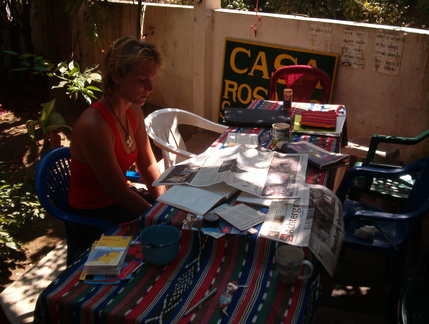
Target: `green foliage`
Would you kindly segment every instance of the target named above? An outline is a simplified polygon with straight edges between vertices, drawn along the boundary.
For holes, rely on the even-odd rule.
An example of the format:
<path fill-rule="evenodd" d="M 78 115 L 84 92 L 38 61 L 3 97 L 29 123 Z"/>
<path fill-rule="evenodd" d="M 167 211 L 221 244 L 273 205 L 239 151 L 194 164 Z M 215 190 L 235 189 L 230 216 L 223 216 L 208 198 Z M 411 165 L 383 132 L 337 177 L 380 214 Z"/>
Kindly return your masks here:
<path fill-rule="evenodd" d="M 48 76 L 53 76 L 58 78 L 61 80 L 58 85 L 51 87 L 54 88 L 65 88 L 67 94 L 71 97 L 77 94 L 81 94 L 89 105 L 92 103 L 92 99 L 97 99 L 95 92 L 100 92 L 103 90 L 90 84 L 95 83 L 100 83 L 102 78 L 100 72 L 96 70 L 99 65 L 94 65 L 88 66 L 82 73 L 78 62 L 72 61 L 69 63 L 63 62 L 59 63 L 56 69 L 52 73 L 48 73 Z"/>
<path fill-rule="evenodd" d="M 249 11 L 254 10 L 256 1 L 246 0 L 221 0 L 221 7 L 227 9 L 233 9 L 245 11 Z"/>
<path fill-rule="evenodd" d="M 16 170 L 16 165 L 6 164 L 0 160 L 0 261 L 4 261 L 11 254 L 11 250 L 18 250 L 22 243 L 17 238 L 19 232 L 24 226 L 28 226 L 33 219 L 38 218 L 44 218 L 44 213 L 42 208 L 35 193 L 34 180 L 26 177 L 17 179 L 14 175 L 14 167 Z"/>
<path fill-rule="evenodd" d="M 42 110 L 40 116 L 37 120 L 28 120 L 26 124 L 27 132 L 34 141 L 36 141 L 36 126 L 39 126 L 45 138 L 48 138 L 50 132 L 54 131 L 58 131 L 64 128 L 73 129 L 67 125 L 64 119 L 55 109 L 55 99 L 49 102 L 42 104 Z"/>
<path fill-rule="evenodd" d="M 13 51 L 9 51 L 5 50 L 4 53 L 16 56 L 19 62 L 19 67 L 12 69 L 15 71 L 29 71 L 34 75 L 38 75 L 45 76 L 47 72 L 49 72 L 52 68 L 52 64 L 47 60 L 42 57 L 43 56 L 27 53 L 20 55 Z"/>
<path fill-rule="evenodd" d="M 101 89 L 93 85 L 95 83 L 100 83 L 102 78 L 100 73 L 97 71 L 98 65 L 94 65 L 88 66 L 82 73 L 78 62 L 72 61 L 69 63 L 63 62 L 59 63 L 55 69 L 51 73 L 52 67 L 43 58 L 39 57 L 40 66 L 44 68 L 43 72 L 46 76 L 60 79 L 60 82 L 51 88 L 61 88 L 65 89 L 67 95 L 71 98 L 75 96 L 81 95 L 90 106 L 93 99 L 97 99 L 95 92 L 101 92 Z M 40 117 L 36 120 L 28 120 L 26 124 L 27 132 L 32 139 L 36 142 L 36 129 L 38 125 L 44 135 L 44 141 L 42 150 L 42 154 L 46 151 L 49 146 L 49 137 L 51 132 L 57 132 L 63 129 L 67 129 L 72 130 L 60 113 L 55 110 L 55 99 L 49 102 L 42 104 L 42 109 L 40 113 Z M 37 58 L 34 55 L 25 54 L 19 57 L 28 58 Z M 32 69 L 34 70 L 40 71 L 40 69 Z"/>
<path fill-rule="evenodd" d="M 259 10 L 265 12 L 295 15 L 302 15 L 310 17 L 319 18 L 337 19 L 344 20 L 406 27 L 425 28 L 429 28 L 429 0 L 392 0 L 388 1 L 366 0 L 323 0 L 303 1 L 281 0 L 269 0 L 265 1 L 259 1 Z M 222 0 L 222 8 L 246 10 L 254 10 L 254 1 L 246 0 Z"/>

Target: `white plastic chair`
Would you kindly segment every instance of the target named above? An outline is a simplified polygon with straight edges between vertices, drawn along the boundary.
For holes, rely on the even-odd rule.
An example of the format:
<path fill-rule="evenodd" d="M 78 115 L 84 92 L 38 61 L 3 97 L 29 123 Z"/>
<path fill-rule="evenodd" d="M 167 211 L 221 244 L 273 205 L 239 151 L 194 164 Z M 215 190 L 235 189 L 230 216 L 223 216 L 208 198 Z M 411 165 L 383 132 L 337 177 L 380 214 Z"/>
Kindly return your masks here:
<path fill-rule="evenodd" d="M 179 131 L 178 126 L 181 125 L 189 125 L 217 133 L 222 134 L 228 127 L 224 125 L 218 124 L 195 114 L 184 110 L 173 108 L 165 108 L 154 111 L 145 118 L 146 131 L 149 137 L 153 140 L 154 144 L 162 150 L 165 168 L 167 168 L 197 155 L 189 152 L 188 152 L 184 141 Z"/>

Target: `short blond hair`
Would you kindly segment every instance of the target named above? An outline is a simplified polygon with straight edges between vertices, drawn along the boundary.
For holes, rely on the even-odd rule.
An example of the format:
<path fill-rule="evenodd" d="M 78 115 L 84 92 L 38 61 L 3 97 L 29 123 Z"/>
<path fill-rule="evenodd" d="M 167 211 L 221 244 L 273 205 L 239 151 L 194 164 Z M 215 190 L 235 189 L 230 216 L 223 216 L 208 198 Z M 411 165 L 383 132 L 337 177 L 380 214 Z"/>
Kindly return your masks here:
<path fill-rule="evenodd" d="M 112 73 L 116 73 L 119 77 L 125 77 L 132 69 L 135 64 L 141 64 L 154 63 L 158 68 L 162 63 L 162 58 L 156 47 L 152 44 L 143 39 L 139 40 L 131 36 L 126 36 L 114 41 L 105 58 L 105 64 L 103 74 L 103 90 L 106 95 L 114 89 L 115 84 L 112 78 Z"/>

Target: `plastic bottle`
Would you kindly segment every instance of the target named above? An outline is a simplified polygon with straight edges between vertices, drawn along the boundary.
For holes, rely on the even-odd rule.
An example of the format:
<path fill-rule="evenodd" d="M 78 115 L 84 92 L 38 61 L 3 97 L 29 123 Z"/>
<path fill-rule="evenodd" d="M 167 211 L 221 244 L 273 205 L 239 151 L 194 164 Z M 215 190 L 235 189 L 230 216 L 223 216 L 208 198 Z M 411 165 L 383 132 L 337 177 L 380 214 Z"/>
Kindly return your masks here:
<path fill-rule="evenodd" d="M 292 105 L 293 97 L 293 90 L 289 88 L 287 88 L 283 90 L 283 110 L 290 110 Z"/>

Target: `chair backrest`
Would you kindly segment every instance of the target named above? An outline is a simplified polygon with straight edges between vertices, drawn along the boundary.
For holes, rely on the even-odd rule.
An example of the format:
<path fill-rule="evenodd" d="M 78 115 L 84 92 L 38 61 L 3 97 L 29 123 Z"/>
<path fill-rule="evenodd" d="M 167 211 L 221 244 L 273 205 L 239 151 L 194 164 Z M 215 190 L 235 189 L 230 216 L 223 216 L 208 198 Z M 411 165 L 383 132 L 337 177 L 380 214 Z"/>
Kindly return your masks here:
<path fill-rule="evenodd" d="M 424 206 L 428 206 L 429 200 L 429 156 L 413 162 L 404 167 L 405 173 L 411 175 L 414 179 L 414 183 L 402 212 L 408 212 L 418 210 Z"/>
<path fill-rule="evenodd" d="M 322 82 L 323 92 L 323 97 L 320 103 L 324 104 L 328 103 L 331 85 L 331 80 L 328 74 L 324 71 L 320 69 L 305 65 L 293 65 L 282 67 L 276 70 L 271 77 L 270 82 L 270 100 L 283 100 L 282 96 L 276 99 L 278 81 L 283 78 L 285 82 L 285 87 L 281 89 L 290 88 L 293 90 L 293 102 L 309 102 L 314 91 L 320 81 Z"/>
<path fill-rule="evenodd" d="M 397 180 L 403 176 L 412 177 L 412 181 L 410 181 L 412 187 L 402 208 L 402 214 L 407 213 L 418 215 L 424 214 L 429 208 L 429 155 L 428 157 L 422 158 L 402 167 L 396 169 L 367 166 L 360 166 L 349 169 L 346 173 L 336 193 L 341 202 L 345 201 L 347 193 L 351 186 L 353 180 L 357 177 L 365 177 L 390 179 Z"/>
<path fill-rule="evenodd" d="M 154 144 L 162 150 L 164 162 L 166 168 L 186 160 L 197 155 L 190 152 L 188 152 L 184 141 L 179 131 L 179 125 L 190 125 L 217 133 L 222 134 L 227 128 L 227 126 L 218 124 L 208 120 L 193 113 L 184 110 L 173 108 L 165 108 L 154 111 L 145 118 L 146 130 L 149 137 L 153 140 Z"/>
<path fill-rule="evenodd" d="M 41 205 L 45 208 L 48 213 L 62 220 L 66 223 L 72 223 L 85 225 L 103 229 L 106 229 L 114 225 L 109 221 L 97 218 L 73 214 L 68 211 L 68 195 L 70 180 L 70 160 L 71 156 L 69 147 L 58 147 L 46 152 L 37 165 L 35 184 L 36 182 L 36 192 Z"/>
<path fill-rule="evenodd" d="M 43 156 L 39 162 L 36 173 L 36 189 L 39 200 L 42 206 L 51 214 L 57 217 L 62 214 L 57 212 L 60 210 L 66 211 L 68 208 L 68 196 L 70 173 L 70 149 L 67 147 L 59 147 L 49 151 Z"/>

